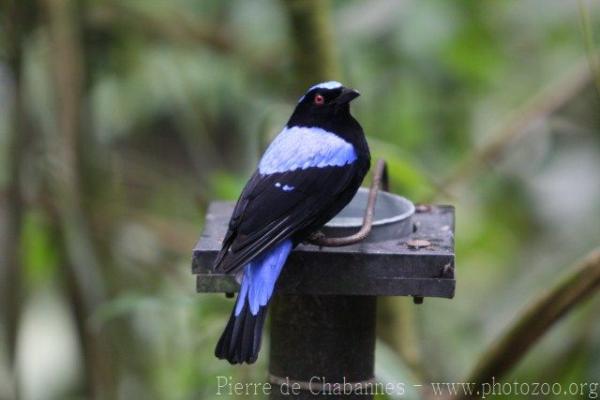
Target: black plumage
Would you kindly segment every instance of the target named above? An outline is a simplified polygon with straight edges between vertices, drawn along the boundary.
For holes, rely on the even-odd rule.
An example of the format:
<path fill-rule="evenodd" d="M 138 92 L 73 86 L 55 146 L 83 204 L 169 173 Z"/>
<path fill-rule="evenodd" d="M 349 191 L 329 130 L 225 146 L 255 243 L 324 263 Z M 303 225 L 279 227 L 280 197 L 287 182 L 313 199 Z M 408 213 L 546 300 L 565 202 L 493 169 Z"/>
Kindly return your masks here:
<path fill-rule="evenodd" d="M 370 166 L 370 153 L 361 125 L 350 115 L 349 102 L 359 94 L 334 82 L 318 85 L 310 89 L 300 101 L 285 128 L 305 128 L 293 132 L 300 136 L 304 131 L 313 142 L 307 143 L 318 149 L 319 157 L 307 157 L 305 164 L 294 169 L 273 172 L 257 169 L 246 185 L 234 209 L 223 244 L 214 264 L 215 271 L 238 274 L 251 262 L 259 263 L 286 240 L 290 240 L 293 248 L 336 215 L 353 198 Z M 238 314 L 233 310 L 229 321 L 215 351 L 216 357 L 228 359 L 231 363 L 254 362 L 260 348 L 261 334 L 268 303 L 259 305 L 257 313 L 251 312 L 251 291 L 246 298 L 237 298 L 245 303 Z M 292 146 L 281 145 L 267 151 L 285 151 L 291 154 L 274 154 L 282 159 L 284 169 L 288 157 L 298 157 Z M 327 137 L 322 146 L 331 146 L 325 151 L 320 151 L 317 141 L 320 134 Z M 339 155 L 347 154 L 346 144 L 352 145 L 353 156 L 346 159 Z M 302 138 L 292 136 L 288 131 L 288 135 L 302 147 Z M 247 283 L 255 289 L 261 281 Z M 342 143 L 339 152 L 336 147 L 337 143 Z M 271 162 L 270 167 L 279 167 Z"/>

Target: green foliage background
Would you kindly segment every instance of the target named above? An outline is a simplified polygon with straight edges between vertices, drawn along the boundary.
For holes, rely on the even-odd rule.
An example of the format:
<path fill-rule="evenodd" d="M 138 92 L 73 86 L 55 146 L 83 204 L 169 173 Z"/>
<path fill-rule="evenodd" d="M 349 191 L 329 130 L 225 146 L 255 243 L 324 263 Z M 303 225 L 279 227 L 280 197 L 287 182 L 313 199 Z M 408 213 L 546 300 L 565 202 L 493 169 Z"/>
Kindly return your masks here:
<path fill-rule="evenodd" d="M 211 200 L 236 198 L 265 146 L 284 124 L 302 91 L 293 57 L 294 42 L 284 1 L 100 0 L 5 1 L 0 42 L 0 163 L 0 196 L 4 275 L 15 261 L 18 280 L 2 279 L 3 306 L 0 352 L 0 397 L 32 399 L 97 398 L 147 399 L 213 399 L 219 374 L 237 381 L 265 381 L 267 350 L 253 366 L 232 367 L 213 358 L 213 349 L 233 303 L 222 296 L 196 294 L 190 268 L 191 250 L 202 229 L 204 211 Z M 352 110 L 365 129 L 374 157 L 388 160 L 392 189 L 418 202 L 444 202 L 456 205 L 457 294 L 454 300 L 426 299 L 424 305 L 412 306 L 409 299 L 386 299 L 379 327 L 377 378 L 412 383 L 459 380 L 467 375 L 482 352 L 529 301 L 558 280 L 572 263 L 597 246 L 600 238 L 600 79 L 596 44 L 600 34 L 600 4 L 596 1 L 547 0 L 465 1 L 338 0 L 328 3 L 327 25 L 332 32 L 333 54 L 341 76 L 330 76 L 362 91 Z M 596 297 L 571 313 L 542 339 L 508 376 L 506 381 L 600 382 L 600 302 Z M 70 91 L 80 81 L 79 122 L 70 148 L 76 153 L 77 188 L 63 197 L 55 191 L 65 160 L 54 150 L 65 133 L 60 117 L 64 91 Z M 62 25 L 76 47 L 72 59 L 59 53 Z M 81 65 L 81 76 L 68 75 L 62 89 L 55 74 L 72 65 Z M 82 259 L 70 253 L 73 236 L 91 245 Z M 82 209 L 74 219 L 65 219 L 72 198 Z M 16 51 L 9 33 L 12 24 L 21 28 Z M 319 65 L 324 60 L 304 53 L 307 62 Z M 18 20 L 9 12 L 11 6 L 22 9 Z M 26 121 L 15 130 L 15 114 Z M 6 222 L 19 215 L 17 229 Z M 420 398 L 424 393 L 410 391 L 409 398 Z M 12 62 L 11 54 L 20 54 L 20 63 Z M 7 256 L 17 246 L 16 258 Z"/>

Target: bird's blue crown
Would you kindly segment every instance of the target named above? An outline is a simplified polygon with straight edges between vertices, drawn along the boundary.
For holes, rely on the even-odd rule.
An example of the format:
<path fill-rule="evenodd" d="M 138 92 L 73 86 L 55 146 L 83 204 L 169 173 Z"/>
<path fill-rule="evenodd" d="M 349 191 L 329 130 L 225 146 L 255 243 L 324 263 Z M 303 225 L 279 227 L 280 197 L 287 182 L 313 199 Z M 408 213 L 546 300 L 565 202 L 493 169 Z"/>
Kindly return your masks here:
<path fill-rule="evenodd" d="M 335 89 L 343 87 L 343 86 L 340 82 L 336 81 L 325 81 L 327 82 L 322 82 L 314 85 L 309 88 L 304 95 L 300 98 L 298 102 L 301 102 L 305 97 L 305 95 L 315 89 L 329 89 L 327 90 Z"/>

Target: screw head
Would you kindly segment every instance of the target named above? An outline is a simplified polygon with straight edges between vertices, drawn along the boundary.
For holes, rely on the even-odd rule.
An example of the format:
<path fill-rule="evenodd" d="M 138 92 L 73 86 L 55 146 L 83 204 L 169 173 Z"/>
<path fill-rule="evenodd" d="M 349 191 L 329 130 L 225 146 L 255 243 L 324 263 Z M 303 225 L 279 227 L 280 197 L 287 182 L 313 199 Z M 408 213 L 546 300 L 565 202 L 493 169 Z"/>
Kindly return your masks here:
<path fill-rule="evenodd" d="M 412 239 L 407 242 L 408 247 L 412 249 L 414 249 L 425 248 L 431 246 L 431 244 L 428 240 L 420 239 Z"/>

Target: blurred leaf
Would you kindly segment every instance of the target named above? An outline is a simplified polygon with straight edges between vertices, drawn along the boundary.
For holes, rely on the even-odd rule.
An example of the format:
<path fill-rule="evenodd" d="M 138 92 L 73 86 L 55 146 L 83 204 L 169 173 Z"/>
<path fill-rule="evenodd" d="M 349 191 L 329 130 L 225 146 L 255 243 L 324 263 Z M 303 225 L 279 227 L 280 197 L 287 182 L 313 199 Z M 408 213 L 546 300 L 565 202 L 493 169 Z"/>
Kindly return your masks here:
<path fill-rule="evenodd" d="M 23 224 L 22 239 L 22 247 L 21 251 L 23 263 L 26 273 L 25 281 L 34 288 L 52 279 L 57 270 L 59 258 L 58 250 L 56 240 L 56 236 L 53 232 L 53 227 L 47 216 L 38 210 L 30 210 L 25 213 Z"/>
<path fill-rule="evenodd" d="M 393 349 L 386 344 L 382 340 L 377 340 L 376 344 L 375 365 L 375 374 L 377 381 L 385 385 L 389 383 L 393 385 L 394 390 L 388 393 L 388 396 L 382 398 L 399 399 L 420 399 L 423 388 L 412 385 L 421 385 L 424 383 L 417 380 L 410 372 L 410 368 L 405 365 L 399 356 L 395 353 Z"/>
<path fill-rule="evenodd" d="M 212 175 L 211 180 L 211 191 L 217 199 L 230 200 L 237 200 L 245 184 L 247 178 L 244 178 L 223 172 L 217 172 Z"/>
<path fill-rule="evenodd" d="M 568 273 L 549 290 L 542 293 L 523 310 L 518 317 L 508 328 L 505 333 L 492 344 L 482 355 L 471 374 L 464 382 L 471 382 L 479 384 L 501 379 L 516 365 L 531 347 L 537 343 L 541 337 L 549 331 L 555 323 L 572 310 L 597 292 L 600 287 L 600 248 L 591 251 L 586 257 L 570 267 Z"/>

